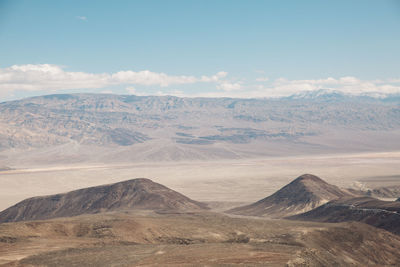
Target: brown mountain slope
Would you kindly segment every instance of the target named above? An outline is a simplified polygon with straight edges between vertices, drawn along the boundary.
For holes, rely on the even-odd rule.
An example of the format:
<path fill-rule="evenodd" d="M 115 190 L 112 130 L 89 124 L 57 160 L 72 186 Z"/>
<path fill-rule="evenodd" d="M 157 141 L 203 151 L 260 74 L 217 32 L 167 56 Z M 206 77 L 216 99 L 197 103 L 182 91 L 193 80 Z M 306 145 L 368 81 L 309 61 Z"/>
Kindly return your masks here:
<path fill-rule="evenodd" d="M 234 214 L 252 216 L 266 216 L 274 218 L 280 218 L 301 213 L 315 208 L 331 200 L 352 195 L 335 186 L 327 183 L 318 177 L 310 174 L 304 174 L 293 181 L 272 195 L 252 204 L 232 209 L 226 212 Z"/>
<path fill-rule="evenodd" d="M 400 259 L 400 236 L 359 223 L 328 224 L 297 221 L 241 218 L 234 218 L 206 212 L 198 213 L 173 214 L 169 213 L 145 215 L 138 211 L 94 214 L 40 221 L 20 222 L 0 224 L 0 266 L 94 266 L 98 267 L 109 266 L 324 266 L 396 266 Z"/>
<path fill-rule="evenodd" d="M 140 178 L 117 183 L 87 188 L 69 192 L 64 194 L 58 194 L 54 195 L 30 198 L 22 201 L 0 213 L 0 222 L 10 222 L 30 220 L 47 219 L 58 217 L 65 217 L 109 211 L 117 210 L 138 209 L 161 210 L 198 210 L 207 209 L 207 205 L 192 200 L 183 195 L 164 186 L 148 179 Z"/>
<path fill-rule="evenodd" d="M 400 202 L 396 201 L 385 201 L 379 200 L 369 197 L 361 197 L 357 198 L 350 198 L 334 200 L 308 212 L 289 217 L 289 219 L 314 221 L 323 222 L 337 222 L 354 221 L 363 222 L 373 226 L 387 230 L 396 234 L 400 234 Z"/>

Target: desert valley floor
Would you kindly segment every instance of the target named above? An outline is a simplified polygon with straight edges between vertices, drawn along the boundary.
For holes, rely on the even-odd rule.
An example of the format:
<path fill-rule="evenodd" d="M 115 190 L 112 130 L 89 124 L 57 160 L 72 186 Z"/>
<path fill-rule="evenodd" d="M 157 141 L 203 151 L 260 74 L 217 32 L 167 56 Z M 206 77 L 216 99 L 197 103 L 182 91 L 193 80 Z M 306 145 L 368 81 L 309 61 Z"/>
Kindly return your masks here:
<path fill-rule="evenodd" d="M 169 187 L 195 200 L 209 202 L 233 202 L 233 206 L 240 202 L 252 202 L 271 194 L 301 174 L 310 173 L 317 175 L 329 183 L 342 187 L 353 187 L 359 189 L 382 186 L 400 185 L 400 152 L 383 152 L 377 153 L 346 154 L 264 158 L 232 160 L 165 162 L 150 162 L 136 163 L 75 165 L 21 166 L 12 166 L 16 170 L 0 171 L 0 211 L 28 197 L 66 192 L 76 189 L 144 177 Z"/>

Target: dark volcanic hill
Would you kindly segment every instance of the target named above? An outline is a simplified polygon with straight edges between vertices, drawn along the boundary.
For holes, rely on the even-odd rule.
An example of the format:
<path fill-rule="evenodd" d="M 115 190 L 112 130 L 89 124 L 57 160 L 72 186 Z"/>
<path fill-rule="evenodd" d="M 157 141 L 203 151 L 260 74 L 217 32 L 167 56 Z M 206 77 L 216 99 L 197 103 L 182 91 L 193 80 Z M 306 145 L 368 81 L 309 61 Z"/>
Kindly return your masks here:
<path fill-rule="evenodd" d="M 232 209 L 228 211 L 228 213 L 251 216 L 264 216 L 276 218 L 280 218 L 308 211 L 317 207 L 331 200 L 350 196 L 350 194 L 333 185 L 327 183 L 318 177 L 310 174 L 304 174 L 293 181 L 272 195 L 252 204 Z"/>
<path fill-rule="evenodd" d="M 356 221 L 366 223 L 373 226 L 387 230 L 396 234 L 400 234 L 400 202 L 394 201 L 384 201 L 368 197 L 360 197 L 356 198 L 350 198 L 334 200 L 308 212 L 289 217 L 289 219 L 298 220 L 302 220 L 324 222 L 335 222 Z"/>
<path fill-rule="evenodd" d="M 48 219 L 59 217 L 68 217 L 83 214 L 90 214 L 118 210 L 140 209 L 157 210 L 176 210 L 180 211 L 191 210 L 200 210 L 207 209 L 206 204 L 194 201 L 183 195 L 160 184 L 154 182 L 148 179 L 139 178 L 107 185 L 86 188 L 66 193 L 47 196 L 29 198 L 22 201 L 0 213 L 0 222 L 10 222 L 30 220 Z"/>

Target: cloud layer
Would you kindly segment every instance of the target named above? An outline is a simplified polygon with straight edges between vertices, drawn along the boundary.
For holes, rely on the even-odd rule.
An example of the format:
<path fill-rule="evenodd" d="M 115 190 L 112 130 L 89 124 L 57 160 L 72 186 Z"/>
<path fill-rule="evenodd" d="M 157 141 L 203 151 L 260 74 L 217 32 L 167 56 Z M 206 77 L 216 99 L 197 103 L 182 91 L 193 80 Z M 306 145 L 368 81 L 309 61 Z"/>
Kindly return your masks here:
<path fill-rule="evenodd" d="M 212 76 L 203 76 L 199 78 L 192 76 L 173 76 L 162 73 L 151 72 L 147 70 L 135 72 L 130 70 L 126 71 L 121 71 L 110 74 L 106 73 L 96 74 L 81 72 L 70 72 L 66 71 L 60 66 L 48 64 L 28 64 L 26 65 L 14 65 L 10 67 L 0 69 L 0 90 L 5 91 L 21 90 L 30 91 L 48 90 L 50 91 L 70 89 L 79 89 L 102 88 L 114 85 L 134 85 L 155 86 L 166 87 L 174 85 L 201 83 L 218 82 L 228 74 L 225 72 L 219 72 Z"/>
<path fill-rule="evenodd" d="M 29 64 L 25 65 L 15 65 L 5 68 L 0 68 L 0 95 L 9 96 L 15 91 L 27 91 L 54 92 L 59 90 L 78 89 L 99 89 L 106 88 L 105 92 L 112 92 L 109 87 L 120 86 L 126 88 L 126 93 L 146 95 L 146 87 L 155 87 L 159 95 L 167 94 L 181 96 L 236 97 L 273 97 L 286 96 L 306 91 L 312 91 L 322 89 L 330 89 L 349 94 L 387 94 L 400 93 L 400 79 L 396 78 L 384 80 L 362 80 L 351 76 L 336 78 L 329 77 L 324 79 L 306 80 L 291 80 L 284 78 L 272 80 L 267 77 L 256 78 L 252 81 L 234 79 L 230 79 L 227 72 L 222 71 L 210 76 L 203 75 L 199 77 L 188 75 L 169 75 L 165 73 L 152 72 L 148 70 L 138 71 L 126 70 L 113 73 L 102 73 L 98 74 L 92 73 L 67 71 L 61 66 L 49 64 Z M 184 85 L 193 85 L 191 90 L 170 88 Z M 142 90 L 136 90 L 137 85 Z M 196 90 L 192 90 L 195 84 Z"/>
<path fill-rule="evenodd" d="M 357 95 L 374 93 L 389 94 L 400 93 L 400 83 L 396 83 L 392 81 L 374 80 L 361 80 L 355 77 L 348 76 L 336 79 L 331 77 L 323 79 L 309 80 L 290 80 L 283 78 L 277 79 L 270 85 L 260 85 L 257 91 L 269 94 L 271 96 L 285 96 L 295 94 L 299 92 L 320 90 L 321 89 L 329 89 L 341 92 L 347 94 Z"/>

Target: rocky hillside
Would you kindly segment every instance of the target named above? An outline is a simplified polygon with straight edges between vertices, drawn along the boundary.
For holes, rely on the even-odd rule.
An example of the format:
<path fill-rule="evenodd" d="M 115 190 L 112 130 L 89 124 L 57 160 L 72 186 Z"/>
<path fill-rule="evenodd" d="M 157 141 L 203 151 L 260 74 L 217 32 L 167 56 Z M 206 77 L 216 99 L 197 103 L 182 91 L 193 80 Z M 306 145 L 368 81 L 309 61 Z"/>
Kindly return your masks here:
<path fill-rule="evenodd" d="M 173 210 L 177 211 L 194 210 L 202 210 L 207 209 L 206 205 L 202 203 L 194 201 L 181 194 L 162 185 L 143 178 L 139 178 L 113 184 L 87 188 L 69 192 L 64 194 L 59 194 L 47 196 L 30 198 L 22 201 L 0 213 L 0 222 L 11 222 L 31 220 L 47 219 L 59 217 L 68 217 L 83 214 L 91 214 L 95 213 L 119 210 L 141 209 L 154 210 Z"/>
<path fill-rule="evenodd" d="M 85 152 L 96 151 L 93 147 L 108 148 L 114 150 L 129 151 L 128 155 L 135 155 L 135 159 L 140 158 L 168 159 L 177 157 L 184 159 L 221 158 L 231 158 L 288 153 L 347 151 L 395 149 L 400 133 L 400 119 L 399 102 L 365 97 L 336 96 L 331 98 L 326 95 L 310 98 L 301 97 L 270 99 L 187 98 L 181 98 L 169 96 L 150 96 L 87 94 L 66 94 L 62 95 L 50 95 L 0 103 L 0 156 L 8 157 L 13 149 L 27 151 L 51 149 L 62 146 L 64 153 L 55 155 L 52 159 L 66 157 L 67 151 L 76 156 Z M 152 150 L 153 154 L 134 153 L 138 148 L 148 145 Z M 256 144 L 245 151 L 243 144 Z M 83 151 L 78 149 L 83 146 L 91 146 Z"/>
<path fill-rule="evenodd" d="M 357 189 L 347 189 L 351 192 L 356 194 L 361 195 L 367 196 L 375 198 L 398 198 L 400 195 L 400 186 L 398 185 L 393 185 L 389 186 L 386 186 L 363 190 Z"/>
<path fill-rule="evenodd" d="M 290 267 L 307 266 L 397 266 L 400 259 L 400 236 L 360 223 L 351 223 L 331 224 L 284 220 L 264 220 L 245 218 L 233 218 L 222 215 L 209 213 L 189 213 L 176 215 L 169 213 L 147 215 L 131 213 L 116 212 L 114 213 L 82 215 L 70 218 L 0 224 L 0 265 L 5 266 L 55 266 L 59 267 L 82 266 L 106 267 L 111 266 L 286 266 Z"/>
<path fill-rule="evenodd" d="M 396 201 L 383 201 L 368 197 L 362 197 L 356 198 L 334 200 L 306 213 L 296 215 L 288 218 L 296 220 L 302 220 L 324 222 L 335 222 L 356 221 L 361 222 L 380 228 L 387 230 L 396 234 L 400 234 L 400 202 Z"/>
<path fill-rule="evenodd" d="M 255 203 L 246 206 L 238 207 L 226 212 L 239 215 L 256 216 L 265 216 L 275 218 L 280 218 L 291 215 L 302 213 L 313 209 L 331 200 L 350 196 L 350 194 L 340 189 L 336 186 L 327 183 L 318 177 L 310 174 L 304 174 L 293 181 L 272 195 L 265 198 Z"/>

